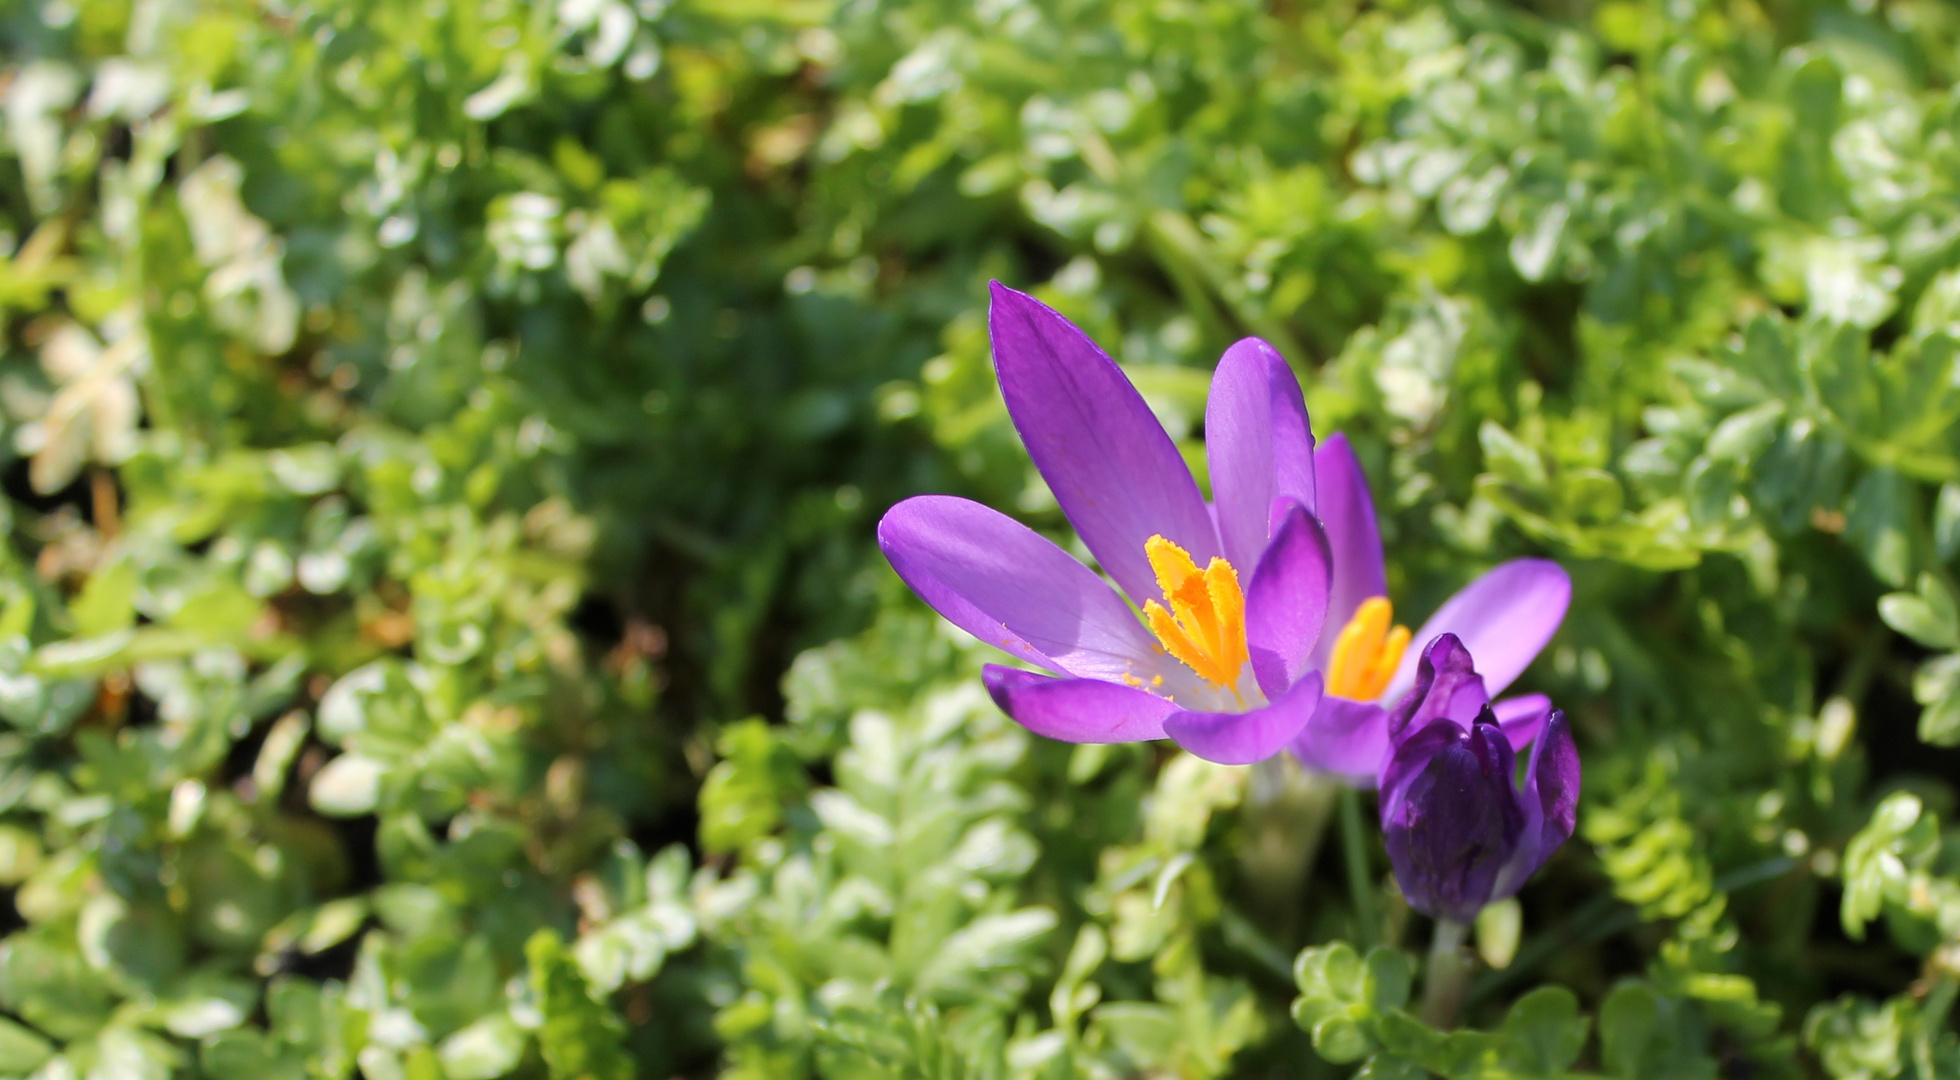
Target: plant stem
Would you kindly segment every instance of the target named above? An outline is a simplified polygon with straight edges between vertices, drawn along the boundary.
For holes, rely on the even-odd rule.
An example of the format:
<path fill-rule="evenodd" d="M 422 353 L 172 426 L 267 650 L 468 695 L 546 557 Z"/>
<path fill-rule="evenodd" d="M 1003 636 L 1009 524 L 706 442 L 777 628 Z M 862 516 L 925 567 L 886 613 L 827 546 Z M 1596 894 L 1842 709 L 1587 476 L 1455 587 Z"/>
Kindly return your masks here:
<path fill-rule="evenodd" d="M 1467 928 L 1465 924 L 1447 919 L 1438 919 L 1435 925 L 1425 976 L 1422 1017 L 1425 1022 L 1440 1030 L 1451 1030 L 1456 1024 L 1471 972 L 1470 959 L 1463 949 Z"/>
<path fill-rule="evenodd" d="M 1381 924 L 1375 893 L 1374 879 L 1369 863 L 1366 835 L 1363 826 L 1359 791 L 1343 785 L 1339 795 L 1344 860 L 1347 879 L 1355 914 L 1357 943 L 1364 952 L 1379 943 Z"/>

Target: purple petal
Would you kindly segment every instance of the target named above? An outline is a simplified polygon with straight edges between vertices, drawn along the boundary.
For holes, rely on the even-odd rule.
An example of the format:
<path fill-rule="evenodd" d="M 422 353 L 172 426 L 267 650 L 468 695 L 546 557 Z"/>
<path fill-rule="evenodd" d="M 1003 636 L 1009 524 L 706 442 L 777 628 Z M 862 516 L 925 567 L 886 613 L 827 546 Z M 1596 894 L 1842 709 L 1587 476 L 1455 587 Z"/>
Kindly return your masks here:
<path fill-rule="evenodd" d="M 1572 833 L 1576 823 L 1577 802 L 1581 786 L 1579 758 L 1563 712 L 1552 711 L 1542 736 L 1533 745 L 1519 802 L 1525 814 L 1525 828 L 1519 848 L 1500 875 L 1493 898 L 1498 900 L 1515 894 Z"/>
<path fill-rule="evenodd" d="M 1052 678 L 996 665 L 983 667 L 983 682 L 996 704 L 1011 718 L 1038 735 L 1070 743 L 1113 743 L 1152 740 L 1165 737 L 1164 722 L 1177 708 L 1167 699 L 1125 685 L 1092 679 Z"/>
<path fill-rule="evenodd" d="M 1030 297 L 994 282 L 989 322 L 996 370 L 1007 409 L 1033 461 L 1078 534 L 1100 564 L 1138 605 L 1160 595 L 1143 547 L 1152 535 L 1162 535 L 1187 550 L 1200 566 L 1220 553 L 1211 519 L 1196 484 L 1175 445 L 1115 363 L 1064 316 Z"/>
<path fill-rule="evenodd" d="M 1476 658 L 1490 692 L 1500 692 L 1520 675 L 1556 632 L 1568 608 L 1571 594 L 1570 578 L 1558 564 L 1542 559 L 1518 559 L 1495 567 L 1452 596 L 1423 626 L 1413 639 L 1422 642 L 1444 633 L 1454 633 Z M 1384 698 L 1390 700 L 1414 679 L 1415 659 L 1406 655 Z"/>
<path fill-rule="evenodd" d="M 1384 759 L 1378 779 L 1379 796 L 1378 803 L 1379 813 L 1384 824 L 1399 816 L 1411 785 L 1422 773 L 1435 755 L 1465 736 L 1466 732 L 1451 725 L 1431 725 L 1411 733 L 1410 737 L 1399 742 L 1391 741 L 1390 751 Z"/>
<path fill-rule="evenodd" d="M 1337 775 L 1354 787 L 1374 788 L 1389 751 L 1388 711 L 1376 703 L 1357 701 L 1328 695 L 1323 697 L 1307 726 L 1288 748 L 1307 769 Z"/>
<path fill-rule="evenodd" d="M 1469 732 L 1452 724 L 1432 724 L 1398 747 L 1385 774 L 1382 809 L 1383 839 L 1397 878 L 1412 907 L 1432 916 L 1467 922 L 1492 898 L 1500 877 L 1517 848 L 1526 823 L 1512 780 L 1515 755 L 1493 723 L 1475 723 Z"/>
<path fill-rule="evenodd" d="M 1206 451 L 1220 540 L 1227 558 L 1241 569 L 1253 565 L 1268 540 L 1268 512 L 1275 499 L 1289 499 L 1313 511 L 1315 500 L 1313 440 L 1299 381 L 1277 351 L 1259 338 L 1246 338 L 1231 346 L 1222 357 L 1212 379 L 1205 420 Z"/>
<path fill-rule="evenodd" d="M 1333 562 L 1333 577 L 1327 614 L 1329 632 L 1323 634 L 1314 652 L 1313 665 L 1324 668 L 1339 630 L 1345 626 L 1365 599 L 1387 595 L 1383 550 L 1377 521 L 1365 477 L 1344 435 L 1335 432 L 1315 449 L 1316 512 L 1327 535 Z"/>
<path fill-rule="evenodd" d="M 1158 646 L 1131 609 L 1101 578 L 1044 537 L 999 512 L 967 500 L 944 496 L 921 496 L 904 501 L 888 511 L 877 529 L 880 547 L 899 576 L 935 610 L 982 641 L 1049 670 L 1090 678 L 1151 677 L 1162 665 Z"/>
<path fill-rule="evenodd" d="M 1164 733 L 1194 755 L 1219 764 L 1236 765 L 1251 764 L 1273 756 L 1295 738 L 1312 717 L 1323 696 L 1320 672 L 1311 672 L 1272 704 L 1241 713 L 1178 711 L 1164 720 Z"/>
<path fill-rule="evenodd" d="M 1553 710 L 1550 699 L 1542 694 L 1527 694 L 1502 699 L 1492 703 L 1493 715 L 1515 751 L 1521 751 L 1537 737 Z"/>
<path fill-rule="evenodd" d="M 1527 768 L 1526 791 L 1528 795 L 1535 793 L 1544 816 L 1543 827 L 1552 848 L 1571 836 L 1576 824 L 1576 810 L 1581 788 L 1581 767 L 1575 744 L 1564 714 L 1554 710 L 1540 739 L 1536 742 Z"/>
<path fill-rule="evenodd" d="M 1259 687 L 1271 700 L 1298 681 L 1308 669 L 1311 651 L 1322 632 L 1329 586 L 1330 560 L 1326 538 L 1312 515 L 1300 503 L 1291 503 L 1253 571 L 1244 601 L 1249 656 Z"/>
<path fill-rule="evenodd" d="M 1390 710 L 1388 729 L 1391 738 L 1400 741 L 1441 719 L 1453 720 L 1458 728 L 1467 729 L 1488 700 L 1484 681 L 1476 670 L 1471 654 L 1453 634 L 1443 634 L 1432 641 L 1422 650 L 1413 686 L 1398 699 Z"/>

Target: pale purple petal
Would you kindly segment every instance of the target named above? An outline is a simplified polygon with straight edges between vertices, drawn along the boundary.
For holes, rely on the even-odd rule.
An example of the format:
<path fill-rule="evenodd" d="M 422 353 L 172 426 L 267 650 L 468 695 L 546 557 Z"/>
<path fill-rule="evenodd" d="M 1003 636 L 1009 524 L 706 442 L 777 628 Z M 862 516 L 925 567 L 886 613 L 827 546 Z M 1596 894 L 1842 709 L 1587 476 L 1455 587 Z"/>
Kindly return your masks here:
<path fill-rule="evenodd" d="M 1151 536 L 1161 535 L 1186 549 L 1201 567 L 1220 552 L 1212 522 L 1197 486 L 1176 447 L 1117 365 L 1078 328 L 1045 304 L 995 282 L 989 320 L 996 370 L 1007 409 L 1032 459 L 1065 514 L 1097 561 L 1138 605 L 1160 595 L 1144 549 Z"/>
<path fill-rule="evenodd" d="M 1313 655 L 1313 665 L 1324 669 L 1335 639 L 1365 599 L 1387 595 L 1384 557 L 1378 524 L 1364 473 L 1344 435 L 1335 432 L 1315 449 L 1316 512 L 1327 535 L 1333 562 L 1333 576 L 1327 613 L 1327 633 L 1323 633 Z"/>
<path fill-rule="evenodd" d="M 1236 765 L 1251 764 L 1273 756 L 1292 742 L 1311 718 L 1322 697 L 1322 680 L 1319 672 L 1312 672 L 1295 684 L 1285 695 L 1265 706 L 1241 713 L 1177 711 L 1163 721 L 1163 732 L 1194 755 L 1219 764 Z"/>
<path fill-rule="evenodd" d="M 1291 744 L 1289 750 L 1307 769 L 1339 776 L 1353 787 L 1373 788 L 1389 752 L 1388 711 L 1377 704 L 1328 695 L 1323 697 L 1307 726 Z"/>
<path fill-rule="evenodd" d="M 1011 718 L 1036 734 L 1071 743 L 1114 743 L 1163 739 L 1165 719 L 1177 710 L 1175 705 L 1165 699 L 1127 685 L 1091 679 L 1054 678 L 995 665 L 983 667 L 983 682 L 996 704 Z"/>
<path fill-rule="evenodd" d="M 1525 694 L 1502 699 L 1492 703 L 1493 715 L 1515 751 L 1521 751 L 1537 737 L 1553 710 L 1551 700 L 1543 694 Z"/>
<path fill-rule="evenodd" d="M 1391 739 L 1400 741 L 1438 720 L 1451 720 L 1459 729 L 1468 729 L 1480 710 L 1488 703 L 1489 697 L 1471 654 L 1453 634 L 1442 634 L 1422 649 L 1414 685 L 1397 699 L 1390 709 L 1388 728 Z"/>
<path fill-rule="evenodd" d="M 1542 559 L 1518 559 L 1495 567 L 1454 595 L 1426 622 L 1412 640 L 1426 641 L 1444 633 L 1455 634 L 1476 659 L 1478 668 L 1492 694 L 1500 691 L 1517 678 L 1552 638 L 1570 605 L 1571 579 L 1556 563 Z M 1390 701 L 1413 681 L 1417 658 L 1406 654 L 1384 697 Z"/>
<path fill-rule="evenodd" d="M 1268 512 L 1275 499 L 1288 499 L 1312 511 L 1315 504 L 1313 441 L 1299 381 L 1278 352 L 1259 338 L 1246 338 L 1231 346 L 1221 358 L 1212 380 L 1205 420 L 1206 450 L 1220 540 L 1227 559 L 1244 569 L 1257 560 L 1268 539 Z"/>
<path fill-rule="evenodd" d="M 1262 693 L 1275 700 L 1307 671 L 1311 652 L 1323 629 L 1329 583 L 1330 559 L 1326 540 L 1318 523 L 1303 505 L 1292 502 L 1254 569 L 1245 595 L 1247 640 L 1251 664 Z"/>
<path fill-rule="evenodd" d="M 936 611 L 983 642 L 1050 670 L 1091 678 L 1151 677 L 1163 664 L 1160 648 L 1132 611 L 1107 583 L 1050 541 L 1012 519 L 978 503 L 947 496 L 921 496 L 904 501 L 888 511 L 878 527 L 879 546 L 901 578 Z"/>

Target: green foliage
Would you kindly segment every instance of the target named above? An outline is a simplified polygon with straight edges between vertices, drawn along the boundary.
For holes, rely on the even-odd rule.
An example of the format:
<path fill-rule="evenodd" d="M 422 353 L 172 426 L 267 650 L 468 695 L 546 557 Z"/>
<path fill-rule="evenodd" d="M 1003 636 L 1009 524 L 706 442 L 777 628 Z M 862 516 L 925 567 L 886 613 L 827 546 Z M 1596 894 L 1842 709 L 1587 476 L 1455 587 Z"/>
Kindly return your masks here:
<path fill-rule="evenodd" d="M 1918 732 L 1921 741 L 1940 746 L 1960 745 L 1960 611 L 1951 588 L 1929 573 L 1921 574 L 1916 593 L 1892 593 L 1880 599 L 1879 613 L 1887 625 L 1929 649 L 1944 650 L 1943 654 L 1922 662 L 1913 680 L 1913 696 L 1925 708 L 1920 717 Z"/>
<path fill-rule="evenodd" d="M 1565 1077 L 1586 1045 L 1589 1022 L 1578 1014 L 1578 1002 L 1568 990 L 1544 986 L 1518 999 L 1495 1032 L 1439 1032 L 1406 1012 L 1413 966 L 1407 956 L 1381 946 L 1360 957 L 1345 942 L 1302 951 L 1295 965 L 1295 982 L 1301 993 L 1292 1006 L 1294 1020 L 1311 1035 L 1316 1052 L 1334 1063 L 1366 1059 L 1360 1075 L 1386 1077 L 1417 1077 L 1431 1073 L 1453 1080 Z M 1647 1076 L 1641 1071 L 1614 1075 Z"/>
<path fill-rule="evenodd" d="M 553 1080 L 620 1080 L 633 1076 L 633 1064 L 620 1047 L 623 1026 L 618 1017 L 594 998 L 576 962 L 566 953 L 560 940 L 549 930 L 539 930 L 526 945 L 525 952 L 531 968 L 531 987 L 540 1021 L 537 1034 L 539 1050 Z M 503 1072 L 516 1063 L 512 1059 L 491 1073 Z"/>
<path fill-rule="evenodd" d="M 57 0 L 0 8 L 0 879 L 13 904 L 0 954 L 0 1076 L 158 1080 L 489 1080 L 493 1077 L 1174 1077 L 1943 1076 L 1960 1072 L 1950 1013 L 1960 978 L 1960 862 L 1951 748 L 1960 743 L 1960 17 L 1942 0 L 1499 2 L 492 0 Z M 1034 290 L 1110 347 L 1201 476 L 1208 365 L 1242 334 L 1270 339 L 1303 375 L 1317 432 L 1346 431 L 1372 479 L 1398 612 L 1412 626 L 1481 569 L 1525 553 L 1560 559 L 1577 582 L 1571 617 L 1519 688 L 1550 693 L 1571 716 L 1586 766 L 1579 834 L 1518 898 L 1485 921 L 1460 1029 L 1417 1020 L 1419 921 L 1391 890 L 1375 840 L 1336 852 L 1334 790 L 1281 764 L 1226 770 L 1159 747 L 1059 747 L 1005 721 L 976 681 L 987 652 L 926 615 L 881 565 L 871 527 L 888 504 L 919 491 L 970 495 L 1071 542 L 999 404 L 983 324 L 987 278 Z"/>

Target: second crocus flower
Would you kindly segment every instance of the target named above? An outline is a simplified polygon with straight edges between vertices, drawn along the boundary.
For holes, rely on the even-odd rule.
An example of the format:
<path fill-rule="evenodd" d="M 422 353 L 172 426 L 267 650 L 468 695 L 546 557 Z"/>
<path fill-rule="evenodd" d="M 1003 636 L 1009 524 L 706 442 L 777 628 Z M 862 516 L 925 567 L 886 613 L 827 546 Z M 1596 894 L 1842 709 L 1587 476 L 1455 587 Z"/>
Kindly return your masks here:
<path fill-rule="evenodd" d="M 1571 598 L 1571 579 L 1557 563 L 1537 558 L 1516 559 L 1494 567 L 1449 598 L 1414 634 L 1395 624 L 1388 596 L 1383 545 L 1366 478 L 1346 438 L 1336 432 L 1315 448 L 1316 512 L 1327 535 L 1333 571 L 1325 617 L 1326 624 L 1309 665 L 1325 672 L 1325 693 L 1315 714 L 1289 748 L 1306 768 L 1339 776 L 1356 787 L 1373 787 L 1391 749 L 1390 715 L 1416 683 L 1419 651 L 1442 634 L 1452 634 L 1476 657 L 1489 693 L 1499 694 L 1527 668 L 1560 627 Z M 1551 708 L 1547 697 L 1530 693 L 1493 702 L 1493 716 L 1516 750 L 1534 739 Z"/>

